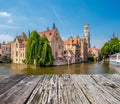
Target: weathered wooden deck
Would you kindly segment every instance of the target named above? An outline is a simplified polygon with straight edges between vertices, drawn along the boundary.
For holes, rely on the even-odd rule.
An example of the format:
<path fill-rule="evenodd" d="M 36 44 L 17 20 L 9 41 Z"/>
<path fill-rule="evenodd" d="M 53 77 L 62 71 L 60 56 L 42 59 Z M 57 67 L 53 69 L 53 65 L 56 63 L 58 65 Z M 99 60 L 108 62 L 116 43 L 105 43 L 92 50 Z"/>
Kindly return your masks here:
<path fill-rule="evenodd" d="M 21 75 L 7 76 L 3 78 L 1 78 L 0 83 L 0 104 L 120 104 L 120 76 L 119 74 L 115 74 L 111 75 L 109 74 L 107 75 L 60 75 L 62 76 L 56 75 L 47 75 L 35 76 Z"/>

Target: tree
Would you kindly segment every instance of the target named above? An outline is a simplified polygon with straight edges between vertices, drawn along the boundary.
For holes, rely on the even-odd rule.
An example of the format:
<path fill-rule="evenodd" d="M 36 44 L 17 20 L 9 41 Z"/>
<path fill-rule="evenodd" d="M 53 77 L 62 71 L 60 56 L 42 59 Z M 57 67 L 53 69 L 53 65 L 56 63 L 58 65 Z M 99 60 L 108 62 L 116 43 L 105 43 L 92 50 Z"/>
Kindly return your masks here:
<path fill-rule="evenodd" d="M 38 53 L 38 49 L 40 38 L 39 34 L 35 31 L 32 31 L 29 38 L 28 37 L 27 43 L 26 52 L 26 56 L 28 64 L 34 64 L 34 60 L 36 60 Z"/>
<path fill-rule="evenodd" d="M 37 61 L 37 64 L 41 66 L 48 66 L 53 64 L 53 60 L 51 47 L 49 43 L 47 38 L 45 37 L 41 37 L 40 40 L 39 49 Z"/>
<path fill-rule="evenodd" d="M 101 52 L 102 56 L 106 58 L 110 56 L 109 55 L 116 53 L 120 51 L 120 39 L 119 41 L 118 37 L 114 36 L 115 37 L 111 38 L 111 40 L 105 43 L 103 47 L 101 48 Z"/>
<path fill-rule="evenodd" d="M 36 31 L 32 31 L 34 32 L 31 32 L 30 36 L 27 41 L 27 49 L 25 50 L 27 50 L 26 54 L 27 52 L 27 58 L 26 56 L 28 64 L 35 64 L 41 66 L 49 66 L 53 64 L 53 60 L 51 47 L 47 38 L 45 37 L 40 37 L 38 33 Z"/>

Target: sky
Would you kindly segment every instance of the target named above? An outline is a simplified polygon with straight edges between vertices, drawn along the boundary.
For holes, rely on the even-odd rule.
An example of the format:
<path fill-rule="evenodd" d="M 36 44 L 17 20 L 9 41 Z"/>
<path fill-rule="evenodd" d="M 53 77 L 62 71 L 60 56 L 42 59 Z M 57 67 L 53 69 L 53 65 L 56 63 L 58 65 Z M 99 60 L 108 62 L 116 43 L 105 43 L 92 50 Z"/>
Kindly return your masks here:
<path fill-rule="evenodd" d="M 105 42 L 109 40 L 112 36 L 113 32 L 114 33 L 120 37 L 120 0 L 0 0 L 0 42 L 6 41 L 4 42 L 6 42 L 14 40 L 14 39 L 17 35 L 21 35 L 22 32 L 25 32 L 27 35 L 29 30 L 31 31 L 35 30 L 39 32 L 42 31 L 46 30 L 47 27 L 52 28 L 53 23 L 55 23 L 63 40 L 67 40 L 70 36 L 75 37 L 79 35 L 81 39 L 82 37 L 83 39 L 84 25 L 85 24 L 89 24 L 90 26 L 89 33 L 90 31 L 90 36 L 91 46 L 95 46 L 99 48 L 101 48 Z"/>

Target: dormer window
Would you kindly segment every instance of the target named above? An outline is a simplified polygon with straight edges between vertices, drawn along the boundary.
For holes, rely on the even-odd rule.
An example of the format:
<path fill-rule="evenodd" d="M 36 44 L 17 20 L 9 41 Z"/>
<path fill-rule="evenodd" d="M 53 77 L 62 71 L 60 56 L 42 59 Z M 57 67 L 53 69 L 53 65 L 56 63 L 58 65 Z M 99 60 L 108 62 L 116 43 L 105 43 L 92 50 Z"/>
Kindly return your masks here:
<path fill-rule="evenodd" d="M 49 33 L 50 36 L 53 34 Z"/>

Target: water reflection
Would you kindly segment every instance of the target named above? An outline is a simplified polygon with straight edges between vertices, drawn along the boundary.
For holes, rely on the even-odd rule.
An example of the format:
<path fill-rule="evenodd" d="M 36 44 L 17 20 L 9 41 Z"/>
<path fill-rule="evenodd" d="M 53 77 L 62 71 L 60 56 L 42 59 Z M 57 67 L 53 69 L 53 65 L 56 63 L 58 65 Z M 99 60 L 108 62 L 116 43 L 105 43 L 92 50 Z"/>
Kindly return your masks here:
<path fill-rule="evenodd" d="M 75 64 L 67 66 L 49 67 L 38 67 L 31 65 L 27 65 L 11 64 L 0 64 L 0 74 L 5 74 L 3 75 L 12 74 L 25 74 L 34 75 L 49 74 L 60 74 L 58 75 L 63 74 L 101 74 L 110 73 L 108 74 L 113 73 L 120 73 L 120 67 L 116 66 L 109 65 L 109 63 L 104 63 L 101 62 L 97 63 L 85 63 Z"/>

